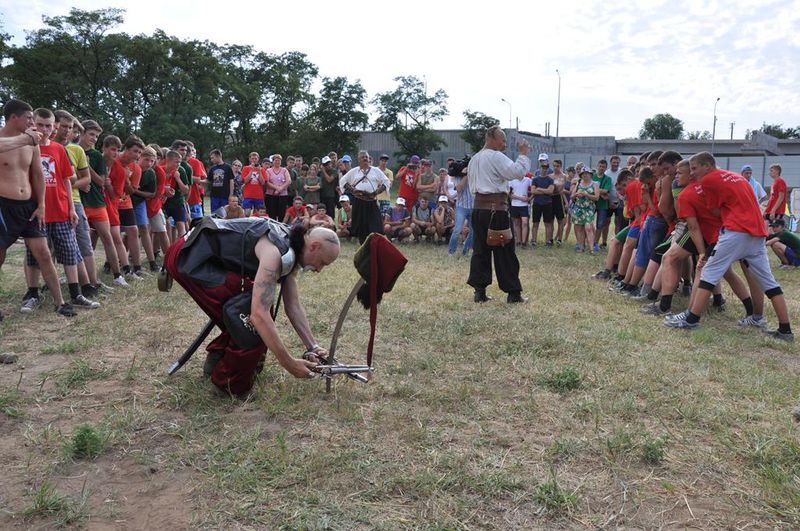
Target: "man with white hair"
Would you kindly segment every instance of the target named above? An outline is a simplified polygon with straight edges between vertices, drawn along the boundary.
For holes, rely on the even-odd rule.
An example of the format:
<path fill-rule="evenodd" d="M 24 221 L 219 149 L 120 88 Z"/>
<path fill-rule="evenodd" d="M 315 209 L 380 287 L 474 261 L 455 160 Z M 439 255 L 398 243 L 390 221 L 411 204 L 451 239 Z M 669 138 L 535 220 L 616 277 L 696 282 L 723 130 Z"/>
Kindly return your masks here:
<path fill-rule="evenodd" d="M 381 233 L 383 228 L 380 210 L 377 199 L 380 194 L 389 189 L 391 183 L 384 172 L 378 168 L 371 165 L 370 154 L 362 149 L 358 154 L 358 166 L 351 169 L 339 179 L 339 187 L 345 194 L 349 194 L 352 198 L 352 220 L 349 231 L 350 235 L 357 236 L 360 243 L 364 242 L 369 234 L 374 232 Z"/>

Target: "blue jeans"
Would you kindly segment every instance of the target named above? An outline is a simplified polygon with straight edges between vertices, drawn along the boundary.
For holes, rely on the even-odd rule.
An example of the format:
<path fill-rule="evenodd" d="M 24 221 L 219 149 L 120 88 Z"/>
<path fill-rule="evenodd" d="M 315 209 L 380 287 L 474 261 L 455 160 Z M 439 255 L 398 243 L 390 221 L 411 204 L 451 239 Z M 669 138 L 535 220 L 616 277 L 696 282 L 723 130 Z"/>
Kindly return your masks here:
<path fill-rule="evenodd" d="M 469 229 L 468 234 L 463 243 L 463 254 L 466 254 L 472 247 L 473 232 L 470 219 L 471 217 L 472 209 L 456 206 L 455 211 L 455 222 L 450 240 L 449 241 L 449 254 L 455 254 L 457 248 L 459 235 L 465 222 L 468 224 Z"/>

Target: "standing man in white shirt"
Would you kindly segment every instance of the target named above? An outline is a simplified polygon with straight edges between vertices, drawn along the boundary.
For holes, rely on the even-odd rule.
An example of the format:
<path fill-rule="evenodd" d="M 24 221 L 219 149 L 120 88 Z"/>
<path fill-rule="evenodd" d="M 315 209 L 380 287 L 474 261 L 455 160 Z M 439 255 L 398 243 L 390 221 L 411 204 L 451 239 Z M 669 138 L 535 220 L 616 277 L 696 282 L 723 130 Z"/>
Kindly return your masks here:
<path fill-rule="evenodd" d="M 507 303 L 517 303 L 526 301 L 521 295 L 522 288 L 519 278 L 519 263 L 515 250 L 514 240 L 504 246 L 494 247 L 487 246 L 487 235 L 491 219 L 493 229 L 504 229 L 509 227 L 508 198 L 509 182 L 525 176 L 530 170 L 531 163 L 528 155 L 531 146 L 524 140 L 518 142 L 519 157 L 514 162 L 502 153 L 507 145 L 505 132 L 498 126 L 493 126 L 486 131 L 484 148 L 471 159 L 468 168 L 468 181 L 470 190 L 474 197 L 474 203 L 471 218 L 474 234 L 473 247 L 468 284 L 474 288 L 474 302 L 479 303 L 487 301 L 486 288 L 492 281 L 492 260 L 494 260 L 498 284 L 501 290 L 507 293 Z"/>
<path fill-rule="evenodd" d="M 358 166 L 350 170 L 339 179 L 339 187 L 345 193 L 349 193 L 352 197 L 352 220 L 349 233 L 358 237 L 360 243 L 364 242 L 371 232 L 383 233 L 383 223 L 377 200 L 378 195 L 390 188 L 391 183 L 383 171 L 376 167 L 371 166 L 369 153 L 363 150 L 358 153 Z"/>

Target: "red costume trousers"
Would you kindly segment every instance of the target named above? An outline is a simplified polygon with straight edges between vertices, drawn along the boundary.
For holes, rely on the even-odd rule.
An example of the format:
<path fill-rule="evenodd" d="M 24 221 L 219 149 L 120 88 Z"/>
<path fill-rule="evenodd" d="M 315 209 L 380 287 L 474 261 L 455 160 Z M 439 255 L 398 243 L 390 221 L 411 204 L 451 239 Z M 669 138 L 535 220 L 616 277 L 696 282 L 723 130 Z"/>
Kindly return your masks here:
<path fill-rule="evenodd" d="M 263 343 L 256 348 L 246 349 L 239 347 L 225 328 L 223 320 L 223 304 L 229 299 L 241 293 L 242 287 L 240 274 L 228 272 L 222 285 L 217 287 L 209 288 L 203 286 L 178 271 L 178 256 L 185 239 L 180 238 L 170 246 L 165 256 L 164 265 L 170 274 L 187 292 L 198 305 L 223 332 L 207 346 L 207 351 L 220 351 L 224 355 L 212 371 L 211 380 L 216 386 L 232 394 L 239 395 L 246 393 L 252 388 L 260 361 L 265 355 L 267 348 Z M 251 291 L 253 283 L 252 279 L 245 278 L 244 291 Z"/>

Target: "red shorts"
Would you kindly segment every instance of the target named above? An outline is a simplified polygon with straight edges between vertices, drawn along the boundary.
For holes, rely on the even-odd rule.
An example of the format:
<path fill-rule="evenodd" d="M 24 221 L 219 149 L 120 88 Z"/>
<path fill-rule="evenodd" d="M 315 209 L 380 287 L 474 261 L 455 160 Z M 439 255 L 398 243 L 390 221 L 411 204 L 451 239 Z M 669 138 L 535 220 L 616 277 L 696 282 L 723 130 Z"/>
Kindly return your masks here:
<path fill-rule="evenodd" d="M 119 205 L 116 201 L 112 201 L 108 203 L 106 207 L 108 215 L 108 219 L 111 227 L 120 226 Z"/>
<path fill-rule="evenodd" d="M 84 209 L 87 219 L 90 223 L 93 222 L 109 222 L 109 216 L 107 207 L 84 207 Z"/>

